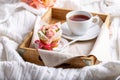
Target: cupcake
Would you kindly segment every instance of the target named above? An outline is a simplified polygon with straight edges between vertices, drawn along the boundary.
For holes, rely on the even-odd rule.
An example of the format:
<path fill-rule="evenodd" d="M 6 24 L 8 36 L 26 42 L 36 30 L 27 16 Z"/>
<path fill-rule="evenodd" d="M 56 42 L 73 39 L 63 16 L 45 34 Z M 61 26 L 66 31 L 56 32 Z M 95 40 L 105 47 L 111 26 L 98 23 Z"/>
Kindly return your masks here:
<path fill-rule="evenodd" d="M 39 44 L 38 48 L 49 50 L 54 50 L 52 49 L 58 47 L 59 44 L 61 39 L 62 33 L 62 31 L 60 27 L 60 23 L 55 23 L 57 24 L 45 25 L 44 25 L 41 27 L 40 28 L 38 31 L 39 40 L 36 40 L 35 43 Z"/>

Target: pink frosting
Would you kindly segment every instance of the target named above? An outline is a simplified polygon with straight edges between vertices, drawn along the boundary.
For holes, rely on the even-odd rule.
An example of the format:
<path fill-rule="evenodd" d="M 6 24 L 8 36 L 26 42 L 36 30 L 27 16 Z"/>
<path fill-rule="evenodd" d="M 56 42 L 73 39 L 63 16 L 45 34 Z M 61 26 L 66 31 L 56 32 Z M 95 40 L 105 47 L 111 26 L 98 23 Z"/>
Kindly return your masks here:
<path fill-rule="evenodd" d="M 45 26 L 45 25 L 41 27 L 43 28 L 39 29 L 44 33 L 42 34 L 47 35 L 45 36 L 49 38 L 49 39 L 56 34 L 56 33 L 59 29 L 60 28 L 56 25 L 49 25 Z"/>

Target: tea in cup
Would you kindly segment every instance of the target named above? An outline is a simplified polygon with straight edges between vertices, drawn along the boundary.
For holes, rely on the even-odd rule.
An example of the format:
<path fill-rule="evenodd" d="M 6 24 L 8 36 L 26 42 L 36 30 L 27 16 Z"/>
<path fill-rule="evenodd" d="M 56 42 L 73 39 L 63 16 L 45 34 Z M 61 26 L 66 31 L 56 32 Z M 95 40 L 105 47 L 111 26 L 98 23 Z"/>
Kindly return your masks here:
<path fill-rule="evenodd" d="M 98 16 L 94 16 L 90 13 L 86 11 L 70 11 L 72 12 L 68 12 L 66 15 L 66 20 L 69 28 L 74 35 L 84 35 L 91 26 L 98 23 L 99 21 L 99 17 Z"/>

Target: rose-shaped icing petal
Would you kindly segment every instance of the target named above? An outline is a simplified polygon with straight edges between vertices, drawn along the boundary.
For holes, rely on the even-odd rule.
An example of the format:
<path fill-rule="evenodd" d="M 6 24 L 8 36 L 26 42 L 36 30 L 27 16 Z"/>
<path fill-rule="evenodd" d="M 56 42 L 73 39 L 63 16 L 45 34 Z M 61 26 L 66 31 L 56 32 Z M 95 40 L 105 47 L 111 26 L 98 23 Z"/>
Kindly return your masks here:
<path fill-rule="evenodd" d="M 53 29 L 49 29 L 46 31 L 46 35 L 49 39 L 53 37 L 51 36 L 54 36 L 56 33 L 57 32 Z"/>

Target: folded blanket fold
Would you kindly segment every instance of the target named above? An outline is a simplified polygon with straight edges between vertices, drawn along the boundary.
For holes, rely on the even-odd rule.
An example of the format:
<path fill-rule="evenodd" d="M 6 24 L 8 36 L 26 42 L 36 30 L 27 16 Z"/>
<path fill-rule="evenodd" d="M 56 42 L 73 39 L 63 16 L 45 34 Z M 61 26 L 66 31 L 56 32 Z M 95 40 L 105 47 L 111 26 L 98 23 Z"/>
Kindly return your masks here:
<path fill-rule="evenodd" d="M 109 30 L 106 26 L 104 23 L 101 28 L 101 31 L 94 46 L 91 52 L 89 53 L 97 57 L 99 59 L 97 60 L 104 61 L 108 61 L 112 60 L 110 52 L 110 45 L 109 34 Z"/>

